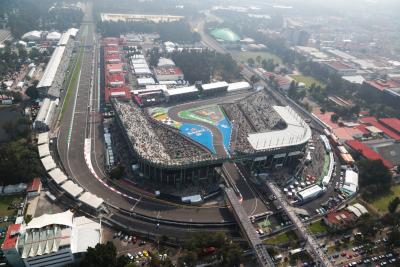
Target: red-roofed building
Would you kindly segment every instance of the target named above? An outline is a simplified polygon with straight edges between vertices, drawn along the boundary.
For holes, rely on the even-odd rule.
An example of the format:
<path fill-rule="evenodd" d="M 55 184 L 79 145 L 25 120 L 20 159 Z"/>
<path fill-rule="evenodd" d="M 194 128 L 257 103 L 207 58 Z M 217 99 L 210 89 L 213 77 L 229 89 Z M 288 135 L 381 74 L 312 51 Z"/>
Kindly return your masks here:
<path fill-rule="evenodd" d="M 400 140 L 400 134 L 397 133 L 397 132 L 390 129 L 383 124 L 378 121 L 375 117 L 363 117 L 365 118 L 360 118 L 359 121 L 364 124 L 374 126 L 380 130 L 386 135 L 396 140 Z M 380 122 L 382 120 L 381 118 Z"/>
<path fill-rule="evenodd" d="M 393 107 L 398 109 L 398 104 L 400 101 L 400 81 L 391 79 L 389 80 L 376 80 L 364 81 L 360 89 L 360 92 L 362 96 L 367 102 L 382 103 Z"/>
<path fill-rule="evenodd" d="M 104 54 L 107 55 L 114 54 L 118 54 L 120 53 L 119 48 L 120 47 L 114 46 L 110 46 L 108 47 L 104 47 Z"/>
<path fill-rule="evenodd" d="M 109 37 L 107 38 L 103 38 L 103 44 L 106 46 L 119 46 L 121 40 L 119 39 L 121 38 Z"/>
<path fill-rule="evenodd" d="M 113 97 L 124 100 L 129 101 L 131 98 L 131 93 L 128 87 L 124 86 L 123 87 L 119 87 L 113 88 L 107 87 L 105 90 L 105 100 L 107 104 L 112 96 Z"/>
<path fill-rule="evenodd" d="M 121 63 L 116 63 L 118 64 L 106 64 L 106 75 L 114 73 L 121 73 L 123 71 L 123 67 Z"/>
<path fill-rule="evenodd" d="M 327 214 L 323 219 L 326 225 L 333 228 L 341 228 L 346 227 L 348 223 L 356 220 L 357 218 L 355 215 L 347 210 L 340 210 L 342 211 L 332 212 Z"/>
<path fill-rule="evenodd" d="M 24 266 L 24 264 L 17 249 L 17 244 L 20 227 L 22 225 L 18 224 L 11 224 L 8 228 L 5 237 L 4 241 L 1 247 L 2 251 L 8 262 L 11 266 Z"/>
<path fill-rule="evenodd" d="M 355 75 L 357 72 L 357 70 L 351 66 L 340 61 L 335 60 L 333 61 L 327 61 L 323 63 L 331 70 L 340 75 Z"/>
<path fill-rule="evenodd" d="M 169 81 L 182 80 L 184 79 L 184 75 L 182 71 L 179 67 L 171 66 L 166 66 L 164 67 L 158 67 L 154 69 L 154 72 L 156 77 L 158 81 Z"/>
<path fill-rule="evenodd" d="M 40 178 L 36 177 L 38 178 L 31 179 L 33 180 L 28 184 L 27 191 L 27 196 L 30 197 L 39 195 L 42 188 L 42 184 Z"/>
<path fill-rule="evenodd" d="M 400 135 L 400 119 L 394 118 L 381 118 L 383 119 L 379 119 L 380 124 L 381 123 L 388 128 L 395 132 L 399 135 Z"/>
<path fill-rule="evenodd" d="M 108 63 L 114 64 L 116 63 L 120 63 L 121 61 L 121 59 L 120 54 L 116 53 L 111 53 L 113 54 L 106 54 L 105 57 L 105 62 Z"/>
<path fill-rule="evenodd" d="M 386 167 L 390 169 L 394 167 L 393 166 L 389 161 L 385 159 L 379 154 L 366 145 L 357 140 L 347 140 L 346 143 L 347 146 L 354 151 L 359 151 L 362 155 L 364 157 L 371 160 L 381 160 Z"/>
<path fill-rule="evenodd" d="M 125 79 L 123 74 L 121 73 L 114 73 L 106 75 L 106 86 L 109 87 L 121 87 L 125 85 Z"/>

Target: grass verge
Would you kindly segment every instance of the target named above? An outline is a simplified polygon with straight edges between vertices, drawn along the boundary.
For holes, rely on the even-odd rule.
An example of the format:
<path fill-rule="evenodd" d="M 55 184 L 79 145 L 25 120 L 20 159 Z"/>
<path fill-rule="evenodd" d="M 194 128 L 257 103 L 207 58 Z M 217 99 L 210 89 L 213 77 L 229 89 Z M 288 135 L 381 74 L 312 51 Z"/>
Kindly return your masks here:
<path fill-rule="evenodd" d="M 298 239 L 297 235 L 293 232 L 295 231 L 289 231 L 277 235 L 269 239 L 265 240 L 265 243 L 269 245 L 277 245 L 289 243 L 291 241 L 297 241 Z"/>
<path fill-rule="evenodd" d="M 295 81 L 299 82 L 304 83 L 307 88 L 310 88 L 313 83 L 317 86 L 319 85 L 320 86 L 323 88 L 327 87 L 326 86 L 325 84 L 310 76 L 300 75 L 291 75 L 289 76 L 295 80 Z"/>
<path fill-rule="evenodd" d="M 373 207 L 379 211 L 384 213 L 388 212 L 388 205 L 396 196 L 400 196 L 400 185 L 398 185 L 393 187 L 392 186 L 391 192 L 384 196 L 378 198 L 374 200 L 370 203 Z"/>
<path fill-rule="evenodd" d="M 60 115 L 60 119 L 61 119 L 63 115 L 65 110 L 68 105 L 69 100 L 73 90 L 72 89 L 77 86 L 78 79 L 81 68 L 82 63 L 83 51 L 83 47 L 81 47 L 79 53 L 78 58 L 77 56 L 77 61 L 75 62 L 75 66 L 68 85 L 66 94 L 64 98 L 62 109 Z"/>

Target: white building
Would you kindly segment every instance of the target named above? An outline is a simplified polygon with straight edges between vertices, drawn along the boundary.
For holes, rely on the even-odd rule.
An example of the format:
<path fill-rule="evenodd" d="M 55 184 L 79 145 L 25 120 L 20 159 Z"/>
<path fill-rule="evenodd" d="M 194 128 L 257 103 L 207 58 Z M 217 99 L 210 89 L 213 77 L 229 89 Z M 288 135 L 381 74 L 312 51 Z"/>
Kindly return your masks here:
<path fill-rule="evenodd" d="M 69 210 L 62 213 L 54 214 L 50 215 L 46 214 L 31 220 L 28 224 L 16 225 L 12 225 L 6 235 L 2 250 L 9 263 L 16 267 L 63 266 L 68 265 L 80 260 L 89 247 L 95 247 L 101 240 L 101 225 L 83 216 L 74 218 L 74 214 Z"/>
<path fill-rule="evenodd" d="M 36 41 L 41 39 L 42 33 L 41 31 L 32 31 L 25 33 L 21 38 L 21 39 L 31 41 Z"/>

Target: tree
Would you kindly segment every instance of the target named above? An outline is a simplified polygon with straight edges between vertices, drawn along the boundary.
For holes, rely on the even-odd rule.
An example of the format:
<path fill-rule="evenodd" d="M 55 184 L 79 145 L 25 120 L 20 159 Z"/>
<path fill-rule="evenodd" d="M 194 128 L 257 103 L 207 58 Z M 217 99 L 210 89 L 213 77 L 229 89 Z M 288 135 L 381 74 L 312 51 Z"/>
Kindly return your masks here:
<path fill-rule="evenodd" d="M 337 122 L 339 118 L 339 116 L 335 113 L 334 112 L 331 116 L 331 121 L 333 122 Z"/>
<path fill-rule="evenodd" d="M 249 58 L 248 57 L 247 62 L 250 67 L 254 67 L 255 63 L 254 59 L 253 58 Z"/>
<path fill-rule="evenodd" d="M 262 59 L 260 55 L 257 55 L 256 57 L 256 61 L 258 65 L 261 63 L 261 59 Z"/>
<path fill-rule="evenodd" d="M 38 82 L 36 81 L 34 81 L 34 83 L 26 89 L 26 95 L 30 97 L 31 99 L 35 99 L 39 98 L 39 92 L 36 87 Z"/>
<path fill-rule="evenodd" d="M 399 204 L 400 204 L 400 199 L 399 197 L 395 197 L 388 205 L 388 209 L 390 213 L 395 213 Z"/>
<path fill-rule="evenodd" d="M 44 175 L 44 171 L 38 156 L 37 152 L 37 148 L 25 139 L 21 139 L 5 143 L 0 146 L 0 181 L 5 185 L 18 183 L 23 182 L 27 182 L 36 177 Z"/>
<path fill-rule="evenodd" d="M 252 75 L 250 79 L 251 83 L 254 83 L 252 84 L 259 82 L 260 80 L 260 78 L 258 76 L 254 75 Z"/>
<path fill-rule="evenodd" d="M 398 228 L 396 227 L 394 227 L 394 228 L 390 234 L 389 233 L 388 240 L 388 245 L 392 248 L 396 248 L 400 247 L 400 232 Z"/>
<path fill-rule="evenodd" d="M 85 255 L 80 264 L 81 267 L 109 267 L 113 266 L 118 267 L 124 267 L 129 263 L 129 259 L 124 255 L 117 258 L 117 252 L 115 247 L 112 242 L 108 242 L 105 244 L 96 244 L 95 248 L 89 247 Z"/>
<path fill-rule="evenodd" d="M 123 166 L 120 164 L 118 164 L 109 171 L 109 175 L 111 179 L 118 179 L 122 178 L 122 177 L 124 173 L 124 166 Z"/>
<path fill-rule="evenodd" d="M 387 193 L 390 191 L 392 181 L 392 177 L 389 169 L 385 166 L 381 160 L 372 160 L 366 159 L 358 162 L 358 164 L 360 175 L 360 187 L 363 192 L 363 196 L 367 199 L 371 199 L 375 198 L 380 195 Z"/>

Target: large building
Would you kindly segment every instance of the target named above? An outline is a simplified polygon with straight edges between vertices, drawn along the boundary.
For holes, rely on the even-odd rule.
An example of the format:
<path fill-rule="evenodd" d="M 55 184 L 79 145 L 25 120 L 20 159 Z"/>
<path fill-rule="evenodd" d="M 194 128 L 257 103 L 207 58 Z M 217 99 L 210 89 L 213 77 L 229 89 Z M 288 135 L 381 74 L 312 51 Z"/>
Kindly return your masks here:
<path fill-rule="evenodd" d="M 228 103 L 221 106 L 224 115 L 211 115 L 221 118 L 219 131 L 224 137 L 223 146 L 225 152 L 216 152 L 213 146 L 212 136 L 210 131 L 210 143 L 205 142 L 207 128 L 194 124 L 186 124 L 184 121 L 177 123 L 169 118 L 162 119 L 161 124 L 148 115 L 135 104 L 116 100 L 112 101 L 117 120 L 126 138 L 128 144 L 138 160 L 139 170 L 144 176 L 161 183 L 181 184 L 187 181 L 195 182 L 202 179 L 215 179 L 219 175 L 214 171 L 219 167 L 229 158 L 242 163 L 256 171 L 280 168 L 296 159 L 304 154 L 304 150 L 311 136 L 311 129 L 290 107 L 274 105 L 262 91 L 251 95 L 234 103 Z M 178 101 L 193 98 L 199 93 L 195 86 L 167 90 L 166 94 L 169 101 Z M 208 91 L 219 90 L 224 87 L 227 91 L 228 83 L 221 83 L 202 85 L 202 91 Z M 191 116 L 196 117 L 211 113 L 216 114 L 215 110 L 209 111 L 204 110 Z M 235 130 L 235 135 L 230 133 L 232 123 Z M 182 125 L 182 127 L 171 127 L 171 125 Z"/>
<path fill-rule="evenodd" d="M 69 210 L 62 213 L 54 214 L 50 215 L 46 214 L 33 219 L 28 224 L 14 224 L 9 227 L 5 237 L 5 240 L 2 246 L 2 250 L 9 264 L 14 267 L 21 267 L 64 266 L 79 261 L 82 257 L 89 247 L 95 247 L 101 240 L 101 225 L 83 216 L 74 218 L 74 214 Z"/>
<path fill-rule="evenodd" d="M 101 19 L 102 21 L 115 22 L 121 21 L 126 22 L 153 22 L 157 23 L 162 22 L 169 22 L 178 21 L 184 18 L 183 16 L 166 15 L 162 15 L 140 14 L 128 14 L 106 13 L 101 13 Z"/>
<path fill-rule="evenodd" d="M 184 80 L 184 75 L 181 69 L 177 67 L 173 66 L 164 66 L 162 67 L 157 67 L 154 69 L 154 73 L 158 81 L 167 81 Z"/>
<path fill-rule="evenodd" d="M 396 109 L 400 109 L 400 107 L 398 104 L 400 100 L 400 80 L 391 79 L 389 80 L 373 80 L 365 81 L 360 88 L 360 92 L 364 98 L 368 101 L 380 102 L 391 106 Z"/>

